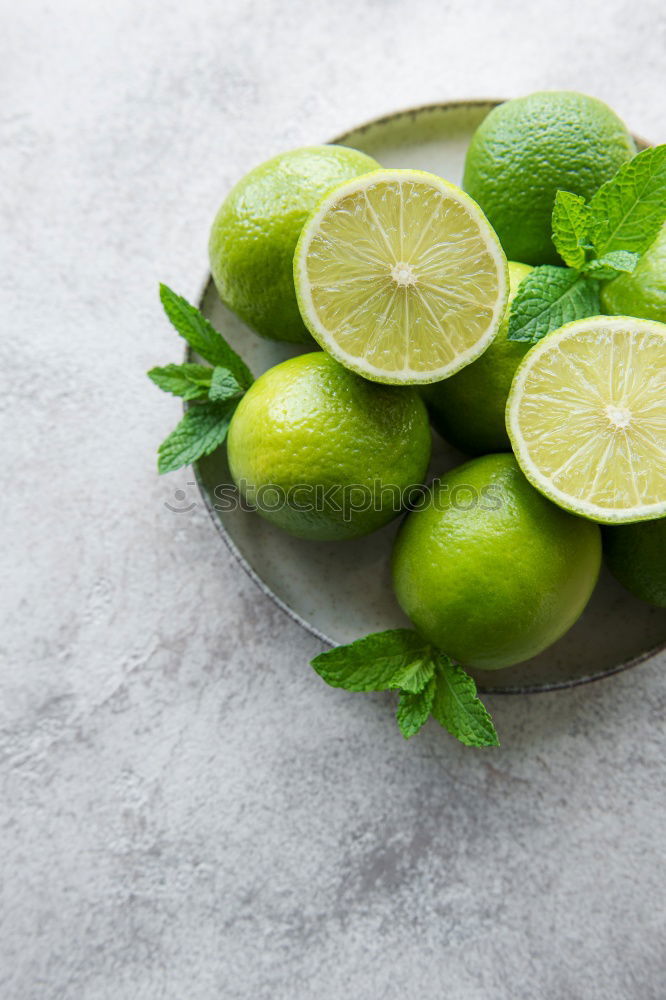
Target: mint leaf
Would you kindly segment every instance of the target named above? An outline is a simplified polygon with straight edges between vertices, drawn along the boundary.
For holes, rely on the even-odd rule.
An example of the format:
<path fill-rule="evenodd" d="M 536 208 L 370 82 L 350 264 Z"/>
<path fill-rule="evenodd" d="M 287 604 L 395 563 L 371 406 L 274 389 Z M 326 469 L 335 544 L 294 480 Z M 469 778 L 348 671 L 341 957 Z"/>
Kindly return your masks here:
<path fill-rule="evenodd" d="M 319 655 L 311 661 L 311 666 L 327 684 L 353 691 L 385 690 L 390 688 L 396 675 L 403 674 L 415 663 L 420 663 L 428 654 L 429 646 L 411 629 L 395 629 L 369 635 L 348 645 L 340 646 Z"/>
<path fill-rule="evenodd" d="M 404 738 L 409 738 L 420 730 L 431 712 L 440 723 L 462 742 L 471 746 L 499 745 L 496 731 L 489 715 L 476 693 L 476 686 L 472 678 L 446 655 L 439 653 L 412 629 L 396 629 L 370 635 L 348 645 L 337 647 L 314 658 L 310 664 L 326 683 L 352 691 L 367 691 L 401 687 L 396 718 Z"/>
<path fill-rule="evenodd" d="M 436 720 L 463 744 L 470 746 L 499 746 L 499 741 L 492 719 L 477 695 L 475 682 L 464 670 L 447 656 L 439 655 L 437 659 L 436 688 L 432 708 L 432 713 Z"/>
<path fill-rule="evenodd" d="M 211 453 L 225 440 L 233 413 L 237 404 L 236 399 L 225 403 L 207 403 L 195 404 L 188 409 L 174 431 L 163 441 L 158 450 L 158 469 L 161 474 L 173 471 Z"/>
<path fill-rule="evenodd" d="M 207 399 L 213 371 L 210 367 L 192 363 L 170 364 L 166 366 L 153 368 L 146 375 L 161 389 L 185 400 Z"/>
<path fill-rule="evenodd" d="M 165 313 L 176 330 L 199 355 L 213 365 L 223 367 L 229 370 L 243 388 L 247 388 L 253 383 L 253 375 L 240 357 L 227 343 L 222 336 L 197 309 L 162 283 L 160 289 L 160 297 Z"/>
<path fill-rule="evenodd" d="M 216 402 L 223 401 L 243 394 L 244 390 L 233 375 L 228 369 L 221 367 L 217 367 L 212 370 L 212 377 L 208 397 L 211 401 Z"/>
<path fill-rule="evenodd" d="M 389 687 L 393 689 L 399 689 L 408 693 L 417 694 L 421 692 L 434 674 L 434 663 L 432 659 L 432 651 L 426 647 L 421 654 L 422 658 L 418 658 L 394 674 Z"/>
<path fill-rule="evenodd" d="M 599 188 L 590 202 L 590 223 L 591 241 L 599 258 L 611 251 L 622 250 L 641 253 L 648 249 L 666 218 L 666 144 L 644 150 L 621 167 L 614 177 Z"/>
<path fill-rule="evenodd" d="M 552 214 L 552 238 L 558 252 L 568 266 L 579 270 L 584 267 L 586 260 L 585 248 L 588 238 L 590 214 L 589 208 L 582 197 L 566 191 L 558 190 L 556 196 Z"/>
<path fill-rule="evenodd" d="M 529 342 L 536 342 L 552 330 L 574 320 L 598 314 L 600 310 L 599 288 L 597 283 L 580 274 L 576 270 L 549 265 L 536 267 L 523 279 L 511 307 L 508 336 L 509 340 Z"/>
<path fill-rule="evenodd" d="M 419 693 L 402 692 L 400 696 L 396 716 L 397 722 L 403 736 L 408 739 L 417 733 L 426 722 L 431 712 L 436 686 L 435 677 L 431 676 L 425 687 Z"/>
<path fill-rule="evenodd" d="M 635 269 L 640 258 L 640 253 L 621 250 L 610 252 L 599 258 L 588 263 L 584 270 L 586 274 L 598 280 L 609 280 L 621 273 L 632 273 Z"/>

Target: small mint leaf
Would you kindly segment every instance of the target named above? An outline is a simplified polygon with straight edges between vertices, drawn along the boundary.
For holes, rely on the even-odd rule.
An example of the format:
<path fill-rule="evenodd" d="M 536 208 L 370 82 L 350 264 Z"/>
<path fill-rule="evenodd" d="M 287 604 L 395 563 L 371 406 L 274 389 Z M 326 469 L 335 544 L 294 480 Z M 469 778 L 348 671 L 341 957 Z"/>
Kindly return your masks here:
<path fill-rule="evenodd" d="M 611 251 L 624 250 L 641 254 L 651 245 L 666 217 L 666 144 L 645 149 L 621 167 L 613 178 L 600 187 L 590 201 L 590 224 L 591 240 L 598 257 L 602 257 Z"/>
<path fill-rule="evenodd" d="M 400 689 L 406 693 L 417 694 L 422 691 L 434 673 L 434 663 L 428 650 L 422 659 L 416 659 L 397 672 L 393 677 L 389 687 L 393 689 Z"/>
<path fill-rule="evenodd" d="M 475 682 L 463 669 L 444 655 L 437 657 L 436 686 L 432 709 L 432 713 L 438 722 L 462 743 L 469 746 L 499 746 L 499 741 L 492 719 L 477 695 Z"/>
<path fill-rule="evenodd" d="M 569 322 L 600 313 L 599 287 L 597 283 L 579 274 L 576 270 L 549 265 L 536 267 L 523 279 L 511 307 L 508 336 L 509 340 L 535 343 L 549 332 Z"/>
<path fill-rule="evenodd" d="M 425 687 L 419 693 L 401 692 L 396 715 L 398 725 L 403 736 L 408 739 L 415 735 L 422 727 L 428 719 L 432 708 L 436 686 L 435 677 L 431 676 Z"/>
<path fill-rule="evenodd" d="M 327 684 L 353 691 L 385 690 L 391 688 L 393 678 L 416 661 L 421 661 L 430 649 L 414 630 L 406 629 L 395 629 L 379 633 L 373 633 L 348 645 L 340 646 L 319 655 L 311 661 L 311 666 Z"/>
<path fill-rule="evenodd" d="M 247 388 L 253 383 L 253 375 L 240 357 L 227 343 L 222 336 L 202 314 L 184 298 L 178 295 L 165 285 L 160 284 L 160 297 L 165 313 L 176 330 L 199 355 L 213 365 L 223 367 L 229 370 L 243 388 Z"/>
<path fill-rule="evenodd" d="M 618 250 L 609 252 L 602 257 L 588 263 L 584 269 L 586 274 L 597 280 L 610 280 L 622 273 L 633 273 L 640 259 L 640 253 Z"/>
<path fill-rule="evenodd" d="M 187 401 L 207 399 L 213 370 L 209 367 L 192 363 L 172 364 L 162 367 L 155 367 L 146 374 L 161 390 L 183 398 Z"/>
<path fill-rule="evenodd" d="M 588 239 L 590 210 L 582 197 L 566 191 L 558 190 L 556 196 L 552 216 L 552 234 L 554 245 L 567 266 L 580 270 L 584 267 L 586 260 L 585 247 Z"/>
<path fill-rule="evenodd" d="M 225 403 L 207 403 L 195 404 L 188 409 L 174 431 L 163 441 L 158 450 L 158 469 L 161 474 L 168 473 L 191 463 L 215 450 L 225 440 L 233 413 L 237 404 L 236 399 Z"/>
<path fill-rule="evenodd" d="M 244 390 L 232 373 L 228 369 L 221 367 L 217 367 L 212 370 L 212 377 L 208 397 L 211 402 L 218 402 L 230 399 L 243 394 Z"/>

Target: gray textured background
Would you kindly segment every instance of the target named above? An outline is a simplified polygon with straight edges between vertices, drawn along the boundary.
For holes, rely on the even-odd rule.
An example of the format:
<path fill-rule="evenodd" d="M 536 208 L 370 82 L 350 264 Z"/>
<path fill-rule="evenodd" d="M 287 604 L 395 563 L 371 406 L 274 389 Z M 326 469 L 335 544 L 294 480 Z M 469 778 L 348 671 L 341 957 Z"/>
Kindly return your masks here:
<path fill-rule="evenodd" d="M 305 665 L 319 646 L 266 600 L 232 562 L 200 507 L 178 516 L 164 507 L 192 476 L 187 472 L 159 481 L 154 472 L 154 446 L 178 417 L 179 404 L 148 385 L 144 369 L 180 356 L 180 346 L 158 311 L 157 280 L 194 295 L 205 272 L 208 225 L 222 195 L 247 168 L 284 148 L 328 138 L 358 121 L 411 104 L 465 96 L 513 95 L 544 87 L 574 87 L 606 98 L 638 133 L 663 142 L 666 23 L 661 0 L 634 3 L 396 0 L 188 3 L 2 0 L 3 105 L 2 267 L 3 553 L 2 642 L 0 996 L 5 1000 L 278 1000 L 417 997 L 458 1000 L 663 1000 L 664 987 L 664 660 L 570 693 L 489 699 L 504 745 L 498 752 L 466 751 L 433 723 L 409 745 L 397 734 L 387 696 L 354 696 L 326 688 Z"/>

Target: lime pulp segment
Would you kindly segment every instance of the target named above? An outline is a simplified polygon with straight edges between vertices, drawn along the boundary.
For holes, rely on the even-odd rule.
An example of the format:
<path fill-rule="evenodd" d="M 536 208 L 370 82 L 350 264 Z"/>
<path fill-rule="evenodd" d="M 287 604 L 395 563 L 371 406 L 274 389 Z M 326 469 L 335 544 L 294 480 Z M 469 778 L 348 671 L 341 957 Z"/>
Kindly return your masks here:
<path fill-rule="evenodd" d="M 530 350 L 516 373 L 507 405 L 507 426 L 516 456 L 527 478 L 549 498 L 570 511 L 603 523 L 619 523 L 657 518 L 666 514 L 666 328 L 664 324 L 625 317 L 594 317 L 571 323 L 551 333 Z"/>
<path fill-rule="evenodd" d="M 449 376 L 479 356 L 491 342 L 503 317 L 508 293 L 507 263 L 497 237 L 477 205 L 457 187 L 429 173 L 410 170 L 378 170 L 340 185 L 321 202 L 304 227 L 295 255 L 295 281 L 302 315 L 314 338 L 342 364 L 372 380 L 397 383 L 429 383 Z"/>

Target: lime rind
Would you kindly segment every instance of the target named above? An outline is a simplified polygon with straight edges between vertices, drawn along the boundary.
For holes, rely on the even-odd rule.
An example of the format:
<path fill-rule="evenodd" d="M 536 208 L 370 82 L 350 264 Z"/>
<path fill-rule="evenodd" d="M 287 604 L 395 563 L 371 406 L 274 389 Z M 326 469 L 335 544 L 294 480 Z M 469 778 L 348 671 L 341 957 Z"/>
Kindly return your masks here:
<path fill-rule="evenodd" d="M 300 311 L 306 325 L 320 346 L 346 367 L 368 379 L 389 384 L 424 384 L 441 381 L 472 362 L 484 352 L 499 330 L 509 295 L 508 264 L 498 239 L 478 205 L 458 187 L 426 171 L 380 169 L 339 185 L 325 196 L 311 214 L 300 235 L 294 258 L 294 282 Z M 340 244 L 327 240 L 321 229 L 332 209 L 362 193 L 373 215 L 373 233 L 356 224 L 350 211 L 338 229 L 346 228 L 341 241 L 352 248 L 347 259 L 339 256 L 330 263 L 332 294 L 321 295 L 311 276 L 313 245 L 330 247 L 334 258 Z M 444 207 L 457 225 L 445 253 L 436 245 L 432 253 L 441 255 L 437 267 L 433 267 L 427 235 L 428 219 L 423 227 L 423 245 L 402 245 L 411 238 L 402 217 L 406 196 L 402 196 L 407 184 L 421 201 L 431 198 L 434 212 Z M 351 351 L 341 342 L 348 336 L 345 309 L 345 284 L 357 297 L 348 303 L 367 315 L 373 333 L 364 340 L 369 352 L 379 335 L 386 344 L 385 329 L 376 323 L 379 316 L 391 329 L 393 354 L 401 349 L 407 358 L 417 356 L 419 364 L 381 365 L 373 362 L 363 350 Z M 368 194 L 374 199 L 379 191 L 399 185 L 399 197 L 387 207 L 388 231 L 377 217 Z M 413 276 L 408 257 L 420 253 L 431 291 L 423 294 L 416 265 Z M 433 315 L 432 304 L 438 297 L 448 299 L 449 326 L 442 327 L 441 316 Z M 415 315 L 426 332 L 431 321 L 442 336 L 414 336 Z M 478 275 L 465 273 L 465 267 L 481 257 L 485 269 Z M 330 262 L 320 253 L 316 265 L 324 275 Z M 450 284 L 433 286 L 433 271 L 437 282 L 442 272 Z M 466 226 L 470 249 L 459 229 L 461 223 Z M 324 310 L 333 321 L 324 324 L 320 315 Z M 480 329 L 476 334 L 468 332 L 475 322 Z M 396 299 L 394 291 L 403 286 Z M 384 242 L 378 251 L 378 239 Z"/>
<path fill-rule="evenodd" d="M 563 509 L 602 524 L 622 524 L 654 519 L 666 516 L 666 324 L 624 316 L 599 316 L 578 320 L 549 333 L 530 350 L 516 372 L 506 407 L 507 430 L 520 468 L 534 487 Z M 557 366 L 568 369 L 571 382 L 558 385 Z M 555 470 L 544 471 L 544 455 L 558 462 Z M 576 488 L 566 488 L 553 481 L 567 475 Z M 607 364 L 597 348 L 604 341 L 606 346 Z"/>
<path fill-rule="evenodd" d="M 360 151 L 344 146 L 329 144 L 288 150 L 256 166 L 241 178 L 227 194 L 216 215 L 211 228 L 208 247 L 211 273 L 220 298 L 248 327 L 269 340 L 312 344 L 311 338 L 303 323 L 295 296 L 292 268 L 293 255 L 302 227 L 310 212 L 330 189 L 342 182 L 379 166 L 375 160 Z"/>

